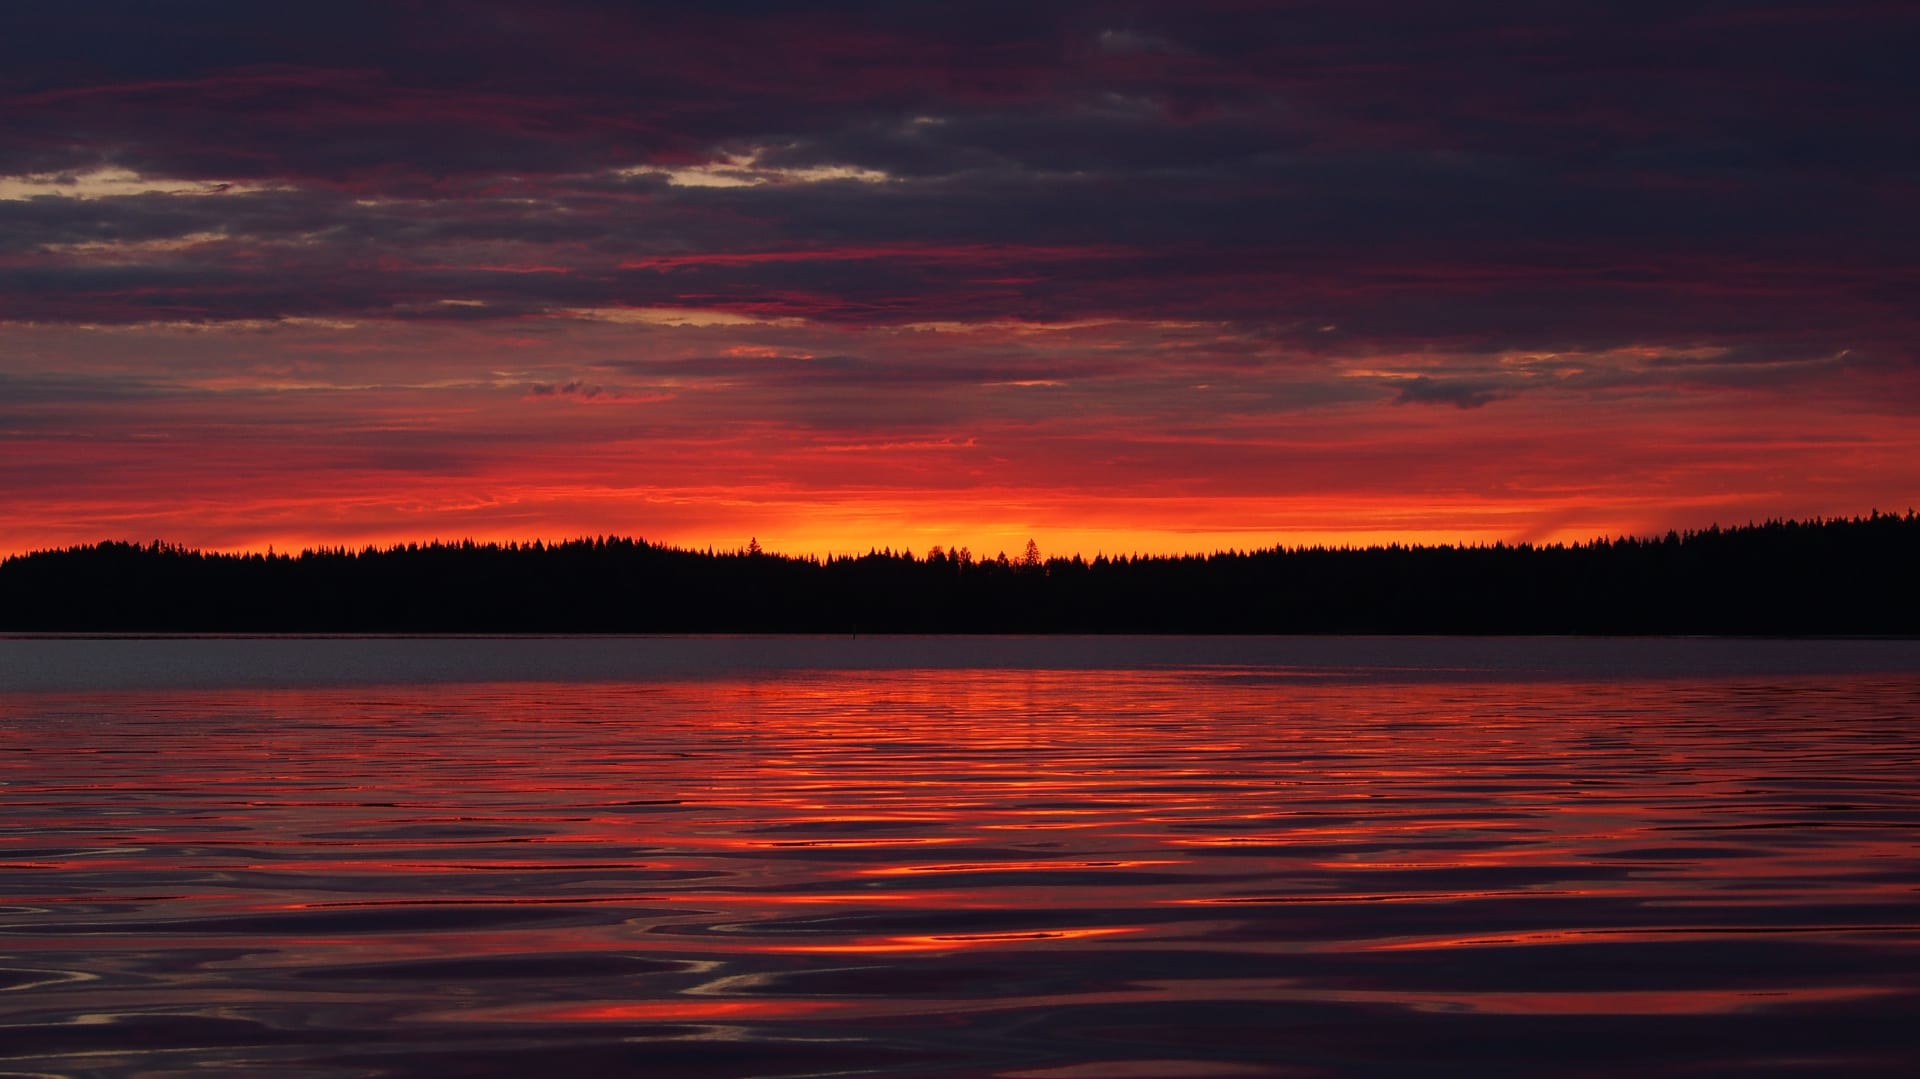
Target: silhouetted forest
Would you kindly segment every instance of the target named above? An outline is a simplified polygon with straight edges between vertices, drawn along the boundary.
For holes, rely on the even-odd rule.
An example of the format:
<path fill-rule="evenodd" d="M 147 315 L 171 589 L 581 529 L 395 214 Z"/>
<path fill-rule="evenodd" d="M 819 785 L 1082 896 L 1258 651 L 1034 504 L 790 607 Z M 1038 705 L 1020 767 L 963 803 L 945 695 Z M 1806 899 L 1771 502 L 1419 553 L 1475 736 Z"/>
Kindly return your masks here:
<path fill-rule="evenodd" d="M 1316 547 L 1169 557 L 1043 558 L 1032 543 L 1020 558 L 977 559 L 967 552 L 892 553 L 813 559 L 750 550 L 702 553 L 616 537 L 521 545 L 454 543 L 240 555 L 208 554 L 165 544 L 110 543 L 29 554 L 0 561 L 0 629 L 16 631 L 265 632 L 808 632 L 1624 634 L 1920 634 L 1920 517 L 1908 514 L 1765 524 L 1567 545 Z"/>

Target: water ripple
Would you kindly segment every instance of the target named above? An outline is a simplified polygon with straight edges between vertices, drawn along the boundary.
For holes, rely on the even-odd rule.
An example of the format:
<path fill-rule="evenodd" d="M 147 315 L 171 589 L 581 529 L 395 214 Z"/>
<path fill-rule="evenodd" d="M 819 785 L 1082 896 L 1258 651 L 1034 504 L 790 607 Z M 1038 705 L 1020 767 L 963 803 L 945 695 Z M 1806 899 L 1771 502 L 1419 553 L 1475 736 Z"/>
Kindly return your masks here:
<path fill-rule="evenodd" d="M 1839 673 L 1481 678 L 1455 668 L 1375 680 L 1232 665 L 1137 669 L 798 669 L 584 681 L 0 692 L 0 1073 L 147 1077 L 218 1068 L 292 1076 L 515 1076 L 538 1070 L 669 1075 L 1382 1076 L 1418 1074 L 1907 1075 L 1920 1068 L 1920 789 L 1920 675 Z"/>

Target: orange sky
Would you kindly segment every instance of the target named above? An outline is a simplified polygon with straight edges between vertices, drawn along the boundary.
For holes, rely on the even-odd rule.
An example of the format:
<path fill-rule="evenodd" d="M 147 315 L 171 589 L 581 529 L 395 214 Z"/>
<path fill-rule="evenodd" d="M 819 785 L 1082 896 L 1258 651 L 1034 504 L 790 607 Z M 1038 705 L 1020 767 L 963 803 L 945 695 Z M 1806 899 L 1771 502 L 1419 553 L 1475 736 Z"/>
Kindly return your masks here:
<path fill-rule="evenodd" d="M 1068 330 L 873 331 L 786 325 L 695 328 L 581 323 L 542 327 L 529 343 L 482 328 L 421 333 L 374 326 L 9 330 L 25 347 L 94 355 L 107 368 L 128 350 L 174 355 L 174 384 L 150 394 L 30 404 L 18 410 L 40 424 L 9 432 L 0 548 L 11 552 L 105 539 L 160 539 L 217 549 L 625 534 L 673 544 L 820 554 L 967 545 L 978 555 L 1019 551 L 1031 537 L 1048 553 L 1174 552 L 1319 543 L 1566 541 L 1760 519 L 1906 509 L 1920 483 L 1920 432 L 1904 417 L 1899 372 L 1844 371 L 1815 387 L 1676 386 L 1644 375 L 1631 357 L 1601 357 L 1628 385 L 1605 391 L 1548 388 L 1470 409 L 1395 401 L 1394 381 L 1437 360 L 1316 361 L 1292 384 L 1175 359 L 1152 328 L 1121 322 Z M 611 371 L 596 392 L 531 392 L 529 385 L 562 385 L 612 348 L 707 350 L 712 339 L 791 340 L 790 353 L 921 350 L 929 364 L 969 349 L 1097 350 L 1111 359 L 1102 373 L 1039 385 L 961 384 L 930 396 L 920 387 L 808 385 L 808 359 L 782 359 L 799 373 L 769 389 L 754 379 L 651 378 Z M 485 379 L 462 375 L 478 361 Z"/>

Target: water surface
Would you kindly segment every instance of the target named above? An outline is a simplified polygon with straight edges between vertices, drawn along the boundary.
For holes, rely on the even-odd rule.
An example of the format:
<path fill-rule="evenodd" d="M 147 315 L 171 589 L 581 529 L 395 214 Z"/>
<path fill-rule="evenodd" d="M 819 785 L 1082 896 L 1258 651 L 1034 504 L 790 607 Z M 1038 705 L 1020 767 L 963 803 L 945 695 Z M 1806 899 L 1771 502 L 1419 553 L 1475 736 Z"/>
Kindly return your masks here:
<path fill-rule="evenodd" d="M 516 1076 L 547 1069 L 661 1075 L 1311 1076 L 1316 1075 L 1906 1075 L 1920 1065 L 1920 649 L 1906 642 L 827 639 L 489 640 L 0 640 L 0 1074 L 65 1075 Z"/>

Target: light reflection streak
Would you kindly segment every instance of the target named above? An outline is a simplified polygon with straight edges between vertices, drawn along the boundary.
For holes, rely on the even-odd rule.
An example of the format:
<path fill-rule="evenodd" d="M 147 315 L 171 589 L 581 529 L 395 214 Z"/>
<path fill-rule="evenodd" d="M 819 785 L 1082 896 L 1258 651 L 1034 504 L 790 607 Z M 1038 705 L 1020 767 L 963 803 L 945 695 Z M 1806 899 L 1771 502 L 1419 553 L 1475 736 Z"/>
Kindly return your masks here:
<path fill-rule="evenodd" d="M 958 874 L 1012 871 L 1067 871 L 1079 869 L 1106 869 L 1185 864 L 1179 861 L 1168 859 L 1131 859 L 1096 861 L 1011 861 L 922 865 L 890 866 L 861 871 L 868 876 L 894 876 L 928 874 Z"/>
<path fill-rule="evenodd" d="M 761 949 L 768 952 L 823 954 L 882 954 L 924 952 L 946 952 L 961 949 L 1054 944 L 1141 932 L 1141 927 L 1089 928 L 1033 930 L 1021 932 L 898 936 L 875 939 L 862 939 L 818 945 L 771 945 Z"/>

